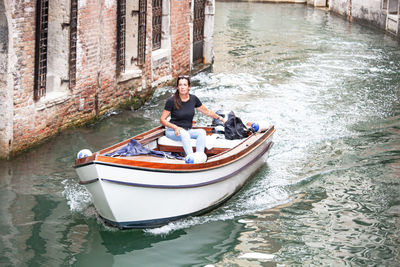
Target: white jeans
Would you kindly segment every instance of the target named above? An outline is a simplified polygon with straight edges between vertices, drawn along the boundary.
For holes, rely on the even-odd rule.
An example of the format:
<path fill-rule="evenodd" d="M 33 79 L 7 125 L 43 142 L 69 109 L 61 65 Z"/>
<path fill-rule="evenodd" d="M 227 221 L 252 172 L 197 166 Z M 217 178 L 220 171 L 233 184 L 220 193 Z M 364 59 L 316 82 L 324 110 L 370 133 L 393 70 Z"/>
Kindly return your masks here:
<path fill-rule="evenodd" d="M 203 129 L 190 129 L 186 130 L 182 129 L 179 136 L 176 136 L 175 131 L 171 128 L 166 128 L 166 136 L 171 139 L 177 141 L 181 141 L 186 155 L 193 153 L 193 150 L 191 144 L 190 139 L 196 139 L 196 152 L 203 152 L 203 154 L 205 149 L 206 135 L 206 131 Z"/>

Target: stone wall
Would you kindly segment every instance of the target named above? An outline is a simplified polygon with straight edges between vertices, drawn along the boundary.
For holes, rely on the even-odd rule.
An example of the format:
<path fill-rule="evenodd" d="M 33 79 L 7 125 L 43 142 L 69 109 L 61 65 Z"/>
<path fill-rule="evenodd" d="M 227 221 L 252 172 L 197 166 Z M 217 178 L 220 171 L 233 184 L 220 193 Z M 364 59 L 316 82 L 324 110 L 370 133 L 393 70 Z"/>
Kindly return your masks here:
<path fill-rule="evenodd" d="M 316 7 L 327 7 L 330 11 L 346 17 L 350 21 L 354 20 L 366 24 L 373 25 L 399 37 L 400 31 L 400 0 L 247 0 L 250 2 L 259 2 L 282 3 L 298 3 L 307 4 Z"/>
<path fill-rule="evenodd" d="M 347 0 L 329 0 L 329 4 L 330 10 L 336 13 L 341 15 L 346 16 L 350 15 L 350 2 Z"/>
<path fill-rule="evenodd" d="M 366 22 L 370 24 L 373 24 L 381 29 L 385 29 L 386 23 L 386 10 L 384 9 L 383 0 L 330 0 L 329 6 L 331 11 L 347 17 L 351 21 L 354 19 L 362 22 Z"/>
<path fill-rule="evenodd" d="M 351 9 L 352 17 L 362 21 L 374 24 L 381 29 L 385 29 L 386 23 L 386 11 L 384 8 L 382 0 L 363 0 L 365 1 L 357 0 L 352 1 Z"/>
<path fill-rule="evenodd" d="M 322 8 L 326 7 L 330 11 L 346 17 L 350 21 L 354 20 L 367 25 L 372 25 L 398 37 L 400 36 L 400 0 L 240 0 L 238 1 L 275 3 L 294 3 L 307 4 L 311 6 Z"/>
<path fill-rule="evenodd" d="M 29 140 L 35 138 L 35 133 L 36 122 L 34 117 L 36 112 L 33 97 L 34 66 L 35 50 L 35 11 L 36 3 L 32 1 L 28 2 L 22 1 L 23 2 L 4 1 L 7 10 L 11 11 L 7 17 L 11 19 L 8 22 L 8 28 L 10 37 L 9 42 L 8 63 L 7 84 L 6 89 L 12 97 L 13 104 L 10 108 L 13 112 L 13 116 L 11 120 L 12 128 L 11 150 L 22 145 Z M 3 139 L 2 142 L 6 143 L 8 141 Z M 27 133 L 25 135 L 25 128 Z"/>
<path fill-rule="evenodd" d="M 13 112 L 12 101 L 13 103 L 11 92 L 7 87 L 9 87 L 8 84 L 12 82 L 9 75 L 7 75 L 9 66 L 8 58 L 9 44 L 8 19 L 6 15 L 6 9 L 3 1 L 0 1 L 0 111 L 0 150 L 0 154 L 7 155 L 11 149 L 12 137 L 12 116 Z"/>
<path fill-rule="evenodd" d="M 329 0 L 307 0 L 307 4 L 310 5 L 317 7 L 326 7 L 328 3 Z"/>

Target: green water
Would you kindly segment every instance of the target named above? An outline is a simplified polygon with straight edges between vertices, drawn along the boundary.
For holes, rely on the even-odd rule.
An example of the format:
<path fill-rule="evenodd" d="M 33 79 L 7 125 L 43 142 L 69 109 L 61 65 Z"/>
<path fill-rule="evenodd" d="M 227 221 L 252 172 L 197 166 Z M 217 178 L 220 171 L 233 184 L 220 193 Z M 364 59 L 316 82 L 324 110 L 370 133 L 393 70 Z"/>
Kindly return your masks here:
<path fill-rule="evenodd" d="M 340 17 L 301 5 L 217 2 L 215 21 L 215 62 L 212 72 L 194 76 L 192 90 L 210 109 L 234 110 L 244 121 L 266 121 L 276 126 L 275 144 L 268 159 L 243 190 L 223 206 L 208 214 L 175 222 L 157 229 L 120 231 L 106 226 L 98 219 L 88 193 L 78 182 L 77 176 L 72 166 L 77 152 L 83 148 L 98 150 L 158 125 L 164 102 L 173 92 L 173 88 L 160 88 L 145 107 L 135 112 L 129 111 L 110 113 L 99 122 L 88 127 L 66 131 L 48 142 L 8 162 L 0 162 L 0 266 L 305 266 L 399 266 L 400 259 L 400 42 L 378 30 L 347 21 Z M 201 124 L 211 123 L 207 118 L 200 116 L 195 119 Z"/>

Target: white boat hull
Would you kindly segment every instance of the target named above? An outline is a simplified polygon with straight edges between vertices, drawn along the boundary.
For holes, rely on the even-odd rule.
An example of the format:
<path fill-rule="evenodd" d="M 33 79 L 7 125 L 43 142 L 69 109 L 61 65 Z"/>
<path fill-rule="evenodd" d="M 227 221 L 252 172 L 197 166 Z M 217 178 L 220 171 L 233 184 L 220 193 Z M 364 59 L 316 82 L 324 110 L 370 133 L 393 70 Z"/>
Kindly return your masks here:
<path fill-rule="evenodd" d="M 85 184 L 92 197 L 93 203 L 101 217 L 111 224 L 121 228 L 133 228 L 156 227 L 185 216 L 200 214 L 210 210 L 226 201 L 242 187 L 253 173 L 264 164 L 264 158 L 269 152 L 272 142 L 264 142 L 246 155 L 228 163 L 205 169 L 183 170 L 163 170 L 143 168 L 95 161 L 76 168 L 81 184 Z"/>

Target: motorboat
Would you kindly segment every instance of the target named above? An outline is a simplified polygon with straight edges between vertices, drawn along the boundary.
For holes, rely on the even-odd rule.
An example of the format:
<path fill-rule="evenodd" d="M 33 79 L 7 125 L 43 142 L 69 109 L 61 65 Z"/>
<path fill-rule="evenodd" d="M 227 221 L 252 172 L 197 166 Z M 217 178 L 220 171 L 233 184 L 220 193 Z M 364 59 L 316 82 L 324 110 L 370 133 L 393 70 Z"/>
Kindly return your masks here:
<path fill-rule="evenodd" d="M 215 133 L 214 127 L 194 127 L 203 129 L 207 132 L 205 153 L 207 157 L 207 161 L 200 163 L 187 163 L 183 158 L 150 154 L 130 155 L 115 155 L 115 151 L 119 151 L 133 142 L 150 151 L 162 152 L 166 155 L 180 155 L 184 152 L 181 142 L 172 140 L 165 136 L 165 129 L 160 126 L 81 158 L 76 159 L 74 167 L 79 177 L 79 183 L 85 186 L 90 194 L 94 205 L 99 215 L 106 223 L 119 228 L 154 228 L 185 217 L 204 214 L 221 205 L 242 188 L 256 170 L 263 165 L 273 144 L 272 139 L 275 130 L 274 126 L 270 126 L 262 131 L 249 133 L 248 137 L 235 140 L 228 140 L 221 134 Z M 195 151 L 195 140 L 191 141 Z"/>

